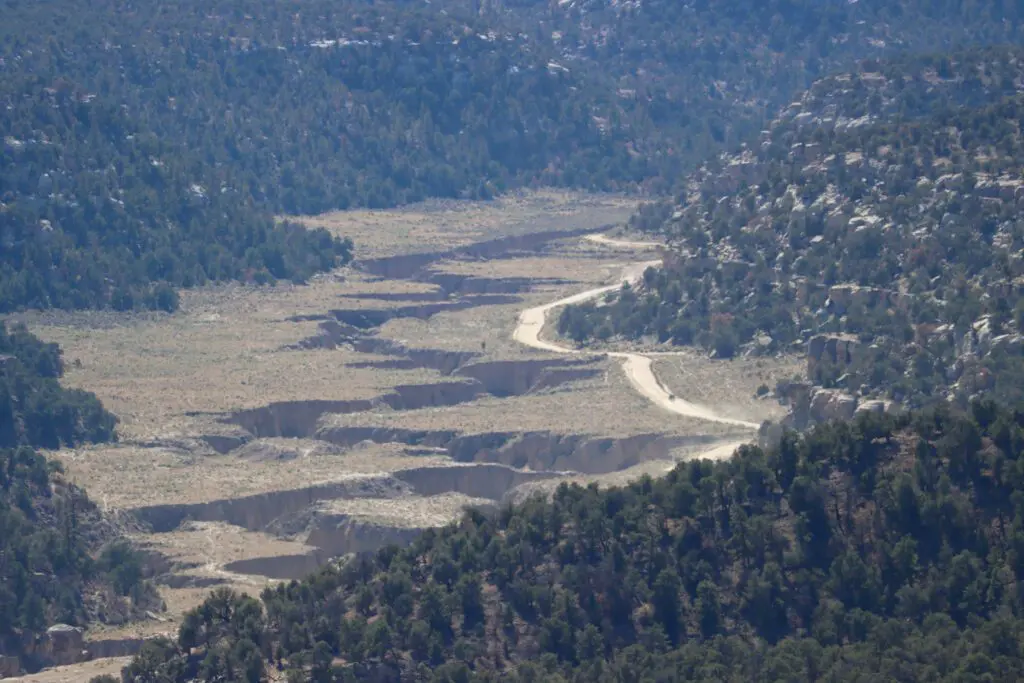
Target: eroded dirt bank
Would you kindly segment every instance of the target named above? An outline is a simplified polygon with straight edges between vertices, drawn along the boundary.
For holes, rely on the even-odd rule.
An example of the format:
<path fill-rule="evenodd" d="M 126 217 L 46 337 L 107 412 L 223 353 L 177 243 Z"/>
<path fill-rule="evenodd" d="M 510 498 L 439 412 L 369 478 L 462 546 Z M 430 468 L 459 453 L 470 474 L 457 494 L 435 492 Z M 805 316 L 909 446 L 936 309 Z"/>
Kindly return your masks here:
<path fill-rule="evenodd" d="M 276 437 L 302 438 L 314 436 L 321 418 L 325 415 L 343 415 L 385 409 L 403 411 L 454 405 L 471 402 L 486 394 L 498 397 L 524 395 L 554 388 L 576 381 L 596 376 L 601 371 L 587 359 L 500 361 L 462 365 L 467 358 L 464 354 L 449 354 L 426 350 L 419 353 L 410 352 L 404 360 L 416 367 L 428 367 L 449 375 L 454 373 L 466 379 L 459 381 L 445 381 L 416 385 L 398 385 L 390 392 L 372 399 L 343 401 L 315 400 L 273 403 L 264 407 L 240 411 L 224 419 L 225 423 L 239 426 L 255 438 Z M 235 441 L 223 436 L 206 437 L 209 444 L 220 452 Z"/>

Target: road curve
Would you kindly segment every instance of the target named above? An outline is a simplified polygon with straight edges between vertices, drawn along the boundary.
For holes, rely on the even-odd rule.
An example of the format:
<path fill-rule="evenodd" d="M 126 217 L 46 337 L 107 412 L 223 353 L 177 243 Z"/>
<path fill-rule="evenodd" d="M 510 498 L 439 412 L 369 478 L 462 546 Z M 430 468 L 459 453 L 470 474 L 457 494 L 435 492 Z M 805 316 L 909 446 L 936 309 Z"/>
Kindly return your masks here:
<path fill-rule="evenodd" d="M 657 378 L 653 371 L 651 358 L 642 354 L 622 352 L 608 352 L 609 357 L 621 359 L 624 371 L 631 384 L 638 392 L 663 409 L 683 416 L 750 429 L 757 429 L 759 424 L 721 416 L 709 408 L 675 397 Z M 546 304 L 522 311 L 512 335 L 513 340 L 528 347 L 543 351 L 567 354 L 576 354 L 582 351 L 540 339 L 545 324 L 548 312 L 555 308 L 584 302 L 620 288 L 622 282 L 637 283 L 648 267 L 658 267 L 661 261 L 648 261 L 630 266 L 624 270 L 619 283 L 592 289 Z M 584 238 L 605 245 L 635 249 L 661 246 L 654 243 L 616 240 L 600 235 L 589 235 Z"/>

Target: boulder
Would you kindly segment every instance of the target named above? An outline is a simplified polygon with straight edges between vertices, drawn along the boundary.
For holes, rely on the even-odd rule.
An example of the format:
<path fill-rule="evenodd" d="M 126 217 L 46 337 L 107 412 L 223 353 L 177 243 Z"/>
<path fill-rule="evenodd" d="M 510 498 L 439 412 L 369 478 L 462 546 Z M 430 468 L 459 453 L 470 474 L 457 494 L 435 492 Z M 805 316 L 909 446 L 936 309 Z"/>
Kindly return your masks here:
<path fill-rule="evenodd" d="M 900 409 L 898 404 L 890 400 L 869 400 L 862 401 L 858 404 L 855 412 L 858 414 L 866 412 L 890 414 L 897 413 Z"/>
<path fill-rule="evenodd" d="M 84 649 L 84 638 L 82 629 L 65 624 L 56 624 L 47 629 L 42 649 L 47 659 L 51 660 L 58 665 L 75 663 L 82 660 L 82 654 Z"/>
<path fill-rule="evenodd" d="M 812 394 L 810 404 L 810 417 L 813 422 L 822 422 L 832 420 L 849 420 L 854 416 L 857 406 L 857 399 L 851 395 L 832 389 L 816 389 Z"/>

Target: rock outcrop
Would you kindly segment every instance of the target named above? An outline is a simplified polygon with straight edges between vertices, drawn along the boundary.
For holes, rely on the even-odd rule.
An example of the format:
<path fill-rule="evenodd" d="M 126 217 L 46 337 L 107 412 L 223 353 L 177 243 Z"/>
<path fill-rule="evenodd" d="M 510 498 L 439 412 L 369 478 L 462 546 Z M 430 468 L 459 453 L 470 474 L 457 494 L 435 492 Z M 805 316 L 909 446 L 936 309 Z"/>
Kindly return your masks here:
<path fill-rule="evenodd" d="M 789 413 L 783 421 L 785 425 L 798 429 L 802 429 L 817 423 L 833 420 L 848 420 L 863 412 L 892 413 L 900 410 L 900 405 L 890 400 L 864 400 L 840 390 L 816 387 L 806 382 L 793 382 L 778 386 L 776 390 L 777 395 L 790 409 Z M 759 434 L 759 441 L 769 445 L 777 440 L 779 435 L 763 428 Z"/>
<path fill-rule="evenodd" d="M 851 335 L 816 335 L 807 342 L 807 371 L 809 377 L 814 377 L 818 366 L 823 362 L 827 362 L 840 368 L 844 368 L 855 362 L 862 345 L 857 338 Z"/>

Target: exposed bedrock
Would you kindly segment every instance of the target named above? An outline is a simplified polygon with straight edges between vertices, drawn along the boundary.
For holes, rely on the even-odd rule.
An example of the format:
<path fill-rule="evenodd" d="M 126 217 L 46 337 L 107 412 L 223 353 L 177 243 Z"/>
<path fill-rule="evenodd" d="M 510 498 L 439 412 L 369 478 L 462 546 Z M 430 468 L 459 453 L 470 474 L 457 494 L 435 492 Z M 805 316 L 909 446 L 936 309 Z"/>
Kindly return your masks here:
<path fill-rule="evenodd" d="M 549 242 L 607 230 L 611 225 L 604 226 L 548 231 L 504 237 L 464 246 L 449 250 L 378 258 L 357 261 L 355 265 L 370 274 L 389 279 L 410 279 L 420 275 L 427 266 L 438 261 L 462 257 L 492 259 L 511 251 L 536 249 Z"/>

